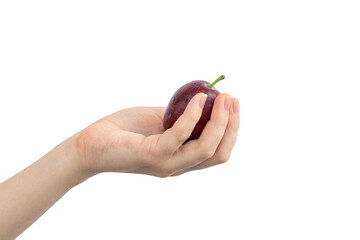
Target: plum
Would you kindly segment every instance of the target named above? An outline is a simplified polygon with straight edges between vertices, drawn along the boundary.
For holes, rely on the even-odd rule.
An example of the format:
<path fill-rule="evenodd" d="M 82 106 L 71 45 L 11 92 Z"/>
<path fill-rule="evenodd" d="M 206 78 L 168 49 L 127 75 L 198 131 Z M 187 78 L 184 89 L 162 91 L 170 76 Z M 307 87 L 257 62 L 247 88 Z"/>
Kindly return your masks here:
<path fill-rule="evenodd" d="M 213 87 L 216 83 L 224 79 L 226 76 L 222 75 L 211 84 L 209 82 L 202 80 L 198 80 L 192 81 L 184 85 L 175 92 L 170 101 L 165 111 L 163 120 L 163 124 L 164 130 L 171 128 L 176 121 L 183 113 L 187 105 L 193 96 L 199 93 L 204 93 L 208 95 L 207 99 L 204 106 L 201 117 L 190 136 L 185 142 L 195 139 L 199 138 L 206 124 L 210 119 L 211 113 L 215 99 L 220 93 L 220 92 Z"/>

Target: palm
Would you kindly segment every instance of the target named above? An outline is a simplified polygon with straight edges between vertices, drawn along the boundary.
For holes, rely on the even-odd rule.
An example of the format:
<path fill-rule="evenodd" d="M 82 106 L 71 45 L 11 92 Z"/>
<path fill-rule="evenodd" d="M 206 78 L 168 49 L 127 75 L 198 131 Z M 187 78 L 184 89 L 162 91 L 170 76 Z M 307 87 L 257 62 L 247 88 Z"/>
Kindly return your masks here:
<path fill-rule="evenodd" d="M 136 107 L 119 111 L 108 116 L 98 121 L 81 134 L 79 142 L 81 148 L 84 152 L 84 158 L 90 168 L 95 169 L 101 169 L 101 171 L 106 171 L 130 169 L 138 165 L 137 160 L 138 156 L 134 153 L 147 151 L 152 142 L 156 140 L 160 134 L 164 133 L 162 120 L 165 109 L 164 107 Z M 141 148 L 139 144 L 146 139 L 148 144 L 143 144 Z M 118 161 L 119 156 L 127 160 Z"/>
<path fill-rule="evenodd" d="M 116 112 L 109 116 L 105 119 L 109 120 L 122 130 L 125 131 L 141 134 L 145 136 L 155 135 L 156 134 L 160 134 L 164 132 L 163 127 L 163 116 L 165 111 L 165 107 L 134 107 L 136 108 L 131 108 Z"/>

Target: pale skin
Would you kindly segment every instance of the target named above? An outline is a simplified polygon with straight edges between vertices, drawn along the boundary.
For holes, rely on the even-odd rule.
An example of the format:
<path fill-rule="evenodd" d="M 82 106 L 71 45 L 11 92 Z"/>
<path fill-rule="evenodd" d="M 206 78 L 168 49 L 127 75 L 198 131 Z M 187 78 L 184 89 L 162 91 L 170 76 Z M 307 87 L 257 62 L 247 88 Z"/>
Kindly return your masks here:
<path fill-rule="evenodd" d="M 162 123 L 165 107 L 138 107 L 122 110 L 103 118 L 61 143 L 37 161 L 17 174 L 0 184 L 0 240 L 15 239 L 44 213 L 68 191 L 85 180 L 99 173 L 108 172 L 134 173 L 151 175 L 161 177 L 176 176 L 191 171 L 210 167 L 227 161 L 235 144 L 239 127 L 239 103 L 236 98 L 232 98 L 227 94 L 221 94 L 216 98 L 210 119 L 202 133 L 199 139 L 190 141 L 183 144 L 190 135 L 201 115 L 203 106 L 207 96 L 201 92 L 192 98 L 184 113 L 176 122 L 173 127 L 164 132 Z"/>

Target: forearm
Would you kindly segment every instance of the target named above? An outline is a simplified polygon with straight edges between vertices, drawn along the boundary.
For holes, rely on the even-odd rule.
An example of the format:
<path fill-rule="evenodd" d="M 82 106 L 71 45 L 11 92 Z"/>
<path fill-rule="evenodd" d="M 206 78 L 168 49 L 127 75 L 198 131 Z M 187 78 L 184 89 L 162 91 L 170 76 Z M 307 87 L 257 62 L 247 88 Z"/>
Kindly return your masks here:
<path fill-rule="evenodd" d="M 86 179 L 77 166 L 77 155 L 75 147 L 71 138 L 56 147 L 44 156 L 25 169 L 4 182 L 0 184 L 0 239 L 13 239 L 20 234 L 34 222 L 70 189 Z"/>

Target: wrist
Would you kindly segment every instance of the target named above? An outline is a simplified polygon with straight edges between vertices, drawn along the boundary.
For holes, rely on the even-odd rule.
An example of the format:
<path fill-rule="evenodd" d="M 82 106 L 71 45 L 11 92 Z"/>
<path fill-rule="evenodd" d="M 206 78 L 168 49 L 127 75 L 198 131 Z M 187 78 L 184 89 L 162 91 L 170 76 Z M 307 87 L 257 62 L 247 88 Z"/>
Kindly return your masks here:
<path fill-rule="evenodd" d="M 70 187 L 73 187 L 81 183 L 89 178 L 96 174 L 94 174 L 89 171 L 83 166 L 82 155 L 78 150 L 76 146 L 76 135 L 71 137 L 60 144 L 55 148 L 59 148 L 57 150 L 63 154 L 64 171 L 66 176 L 67 181 Z"/>

